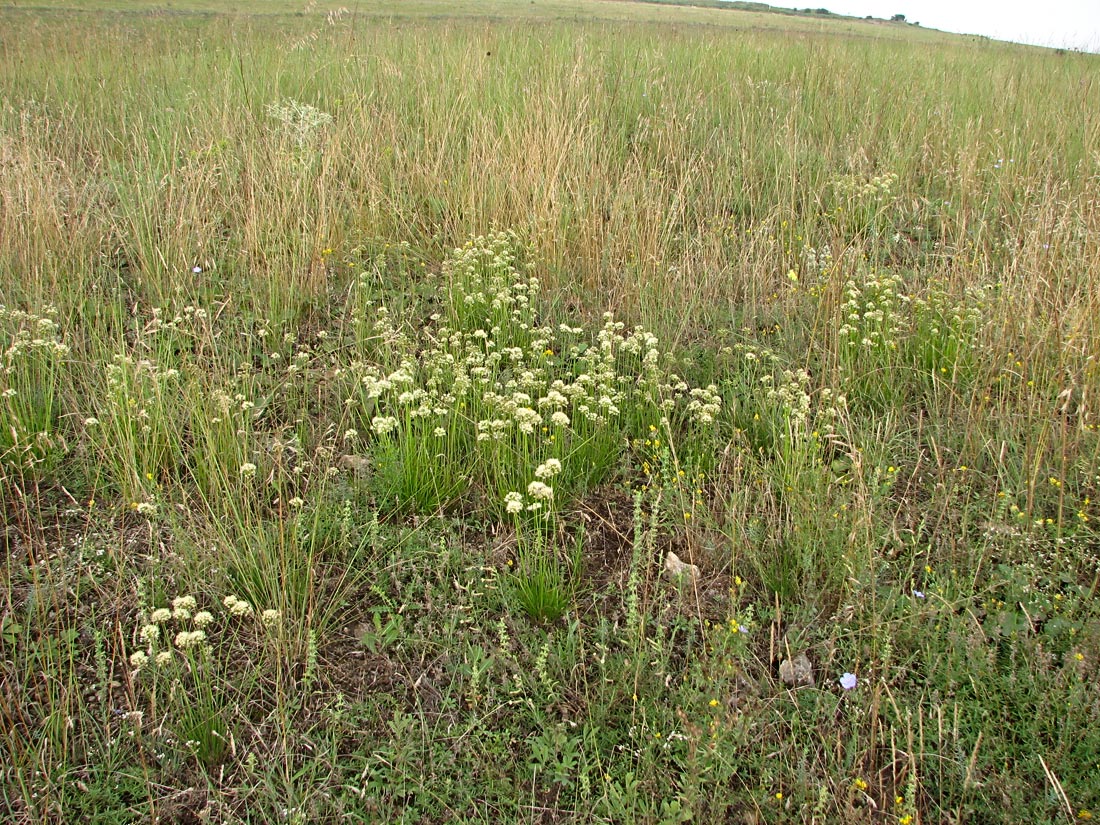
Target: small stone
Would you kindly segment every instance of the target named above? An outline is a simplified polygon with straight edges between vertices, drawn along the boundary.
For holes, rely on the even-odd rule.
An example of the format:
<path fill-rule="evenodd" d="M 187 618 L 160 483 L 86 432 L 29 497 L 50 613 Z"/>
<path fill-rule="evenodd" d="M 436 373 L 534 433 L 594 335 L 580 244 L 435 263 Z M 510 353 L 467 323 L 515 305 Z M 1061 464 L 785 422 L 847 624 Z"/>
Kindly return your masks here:
<path fill-rule="evenodd" d="M 815 683 L 812 665 L 805 653 L 800 653 L 796 658 L 783 660 L 779 667 L 779 675 L 782 682 L 789 687 L 812 687 Z"/>
<path fill-rule="evenodd" d="M 666 557 L 665 564 L 665 571 L 671 578 L 679 578 L 686 575 L 693 580 L 697 580 L 700 574 L 700 570 L 698 566 L 683 562 L 674 552 L 669 551 Z"/>

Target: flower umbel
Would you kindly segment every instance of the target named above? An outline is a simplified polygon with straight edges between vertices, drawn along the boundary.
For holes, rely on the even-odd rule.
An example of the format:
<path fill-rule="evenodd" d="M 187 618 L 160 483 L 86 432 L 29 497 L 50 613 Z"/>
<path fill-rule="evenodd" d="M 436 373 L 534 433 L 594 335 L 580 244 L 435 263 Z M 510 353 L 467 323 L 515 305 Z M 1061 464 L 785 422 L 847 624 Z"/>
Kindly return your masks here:
<path fill-rule="evenodd" d="M 550 501 L 553 499 L 553 489 L 544 483 L 536 481 L 530 483 L 527 489 L 527 493 L 531 498 L 539 500 Z"/>

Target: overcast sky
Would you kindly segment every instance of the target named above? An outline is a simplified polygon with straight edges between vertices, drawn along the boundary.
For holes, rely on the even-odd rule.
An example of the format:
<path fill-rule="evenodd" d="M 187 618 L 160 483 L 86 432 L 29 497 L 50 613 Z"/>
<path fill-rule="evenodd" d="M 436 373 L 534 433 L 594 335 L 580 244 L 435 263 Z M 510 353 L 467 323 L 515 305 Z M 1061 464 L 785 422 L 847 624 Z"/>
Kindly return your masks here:
<path fill-rule="evenodd" d="M 986 35 L 995 38 L 1046 46 L 1077 48 L 1100 53 L 1100 0 L 805 0 L 798 2 L 783 0 L 764 0 L 772 5 L 797 8 L 824 7 L 835 13 L 863 17 L 870 15 L 885 19 L 899 13 L 924 26 L 954 32 Z"/>

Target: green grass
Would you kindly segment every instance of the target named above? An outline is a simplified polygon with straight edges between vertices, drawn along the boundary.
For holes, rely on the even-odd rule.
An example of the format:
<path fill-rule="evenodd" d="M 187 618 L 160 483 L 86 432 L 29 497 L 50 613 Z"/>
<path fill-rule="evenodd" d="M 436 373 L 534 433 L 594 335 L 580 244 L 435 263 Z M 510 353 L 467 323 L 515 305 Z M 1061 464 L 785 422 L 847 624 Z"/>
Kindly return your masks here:
<path fill-rule="evenodd" d="M 381 5 L 118 3 L 13 3 L 0 10 L 0 595 L 0 810 L 10 822 L 953 822 L 1084 821 L 1100 806 L 1100 613 L 1099 309 L 1097 58 L 961 38 L 880 21 L 624 2 Z M 807 653 L 814 685 L 785 685 L 779 665 Z M 698 571 L 668 572 L 670 553 Z"/>
<path fill-rule="evenodd" d="M 191 15 L 224 15 L 236 18 L 298 18 L 298 22 L 327 20 L 331 14 L 338 21 L 382 20 L 405 22 L 421 20 L 514 22 L 518 21 L 567 22 L 659 23 L 693 27 L 708 26 L 777 31 L 800 34 L 854 34 L 866 37 L 909 40 L 935 38 L 941 33 L 909 25 L 831 15 L 827 16 L 754 3 L 713 0 L 690 4 L 660 0 L 633 3 L 628 0 L 541 0 L 525 3 L 508 0 L 489 0 L 475 4 L 456 4 L 447 0 L 412 0 L 396 5 L 375 2 L 347 5 L 329 0 L 304 4 L 289 0 L 245 0 L 229 4 L 208 0 L 182 0 L 153 3 L 146 0 L 84 0 L 78 4 L 69 0 L 11 0 L 8 9 L 39 13 L 55 11 L 85 14 L 113 13 L 175 17 Z"/>

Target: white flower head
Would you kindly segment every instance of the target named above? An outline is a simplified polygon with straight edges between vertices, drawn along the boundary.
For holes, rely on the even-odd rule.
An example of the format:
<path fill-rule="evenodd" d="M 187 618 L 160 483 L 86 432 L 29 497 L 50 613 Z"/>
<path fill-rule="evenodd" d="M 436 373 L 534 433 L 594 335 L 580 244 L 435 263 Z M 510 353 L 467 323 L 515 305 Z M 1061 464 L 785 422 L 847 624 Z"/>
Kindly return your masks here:
<path fill-rule="evenodd" d="M 538 466 L 535 471 L 536 478 L 541 479 L 549 479 L 561 473 L 562 469 L 562 465 L 560 460 L 555 458 L 551 458 Z"/>
<path fill-rule="evenodd" d="M 242 617 L 251 615 L 253 611 L 252 607 L 250 603 L 235 596 L 226 597 L 225 604 L 232 616 Z"/>
<path fill-rule="evenodd" d="M 200 645 L 206 638 L 206 633 L 202 630 L 196 630 L 194 631 L 182 631 L 177 634 L 174 640 L 177 647 L 181 649 L 188 649 Z"/>
<path fill-rule="evenodd" d="M 553 488 L 539 481 L 535 481 L 528 484 L 527 493 L 533 499 L 549 501 L 553 500 Z"/>
<path fill-rule="evenodd" d="M 200 628 L 204 628 L 213 622 L 214 616 L 209 612 L 204 610 L 196 613 L 193 617 L 193 621 L 196 627 Z"/>
<path fill-rule="evenodd" d="M 393 417 L 381 417 L 377 416 L 373 418 L 371 423 L 372 429 L 377 435 L 384 435 L 396 429 L 398 425 L 397 419 Z"/>
<path fill-rule="evenodd" d="M 240 474 L 242 477 L 249 478 L 254 477 L 257 471 L 257 466 L 249 461 L 241 465 L 239 469 Z"/>
<path fill-rule="evenodd" d="M 132 667 L 136 670 L 141 670 L 147 663 L 149 658 L 147 652 L 139 650 L 132 653 L 129 660 Z"/>
<path fill-rule="evenodd" d="M 154 624 L 146 624 L 141 629 L 139 633 L 139 638 L 145 643 L 152 644 L 159 640 L 160 634 L 160 629 L 158 625 Z"/>
<path fill-rule="evenodd" d="M 265 609 L 261 615 L 261 620 L 264 625 L 269 628 L 277 626 L 280 620 L 280 614 L 278 610 L 272 609 Z"/>
<path fill-rule="evenodd" d="M 172 604 L 173 610 L 183 610 L 192 611 L 196 609 L 197 605 L 196 599 L 192 596 L 179 596 L 173 599 Z"/>
<path fill-rule="evenodd" d="M 160 624 L 169 621 L 172 617 L 172 611 L 166 608 L 159 608 L 154 610 L 150 616 L 150 622 L 154 624 Z"/>
<path fill-rule="evenodd" d="M 519 492 L 508 492 L 504 499 L 507 513 L 513 514 L 521 512 L 524 506 L 522 496 Z"/>

